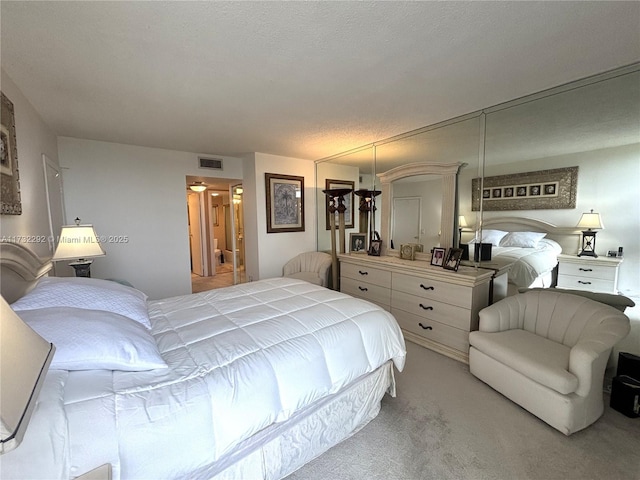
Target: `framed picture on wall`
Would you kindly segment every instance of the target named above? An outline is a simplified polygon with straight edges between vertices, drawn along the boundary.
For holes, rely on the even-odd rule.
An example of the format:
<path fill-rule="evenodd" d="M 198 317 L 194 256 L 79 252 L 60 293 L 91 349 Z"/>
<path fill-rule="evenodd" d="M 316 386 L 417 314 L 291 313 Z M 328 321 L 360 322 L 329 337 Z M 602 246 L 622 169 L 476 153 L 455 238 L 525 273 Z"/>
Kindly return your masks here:
<path fill-rule="evenodd" d="M 1 114 L 0 112 L 0 166 L 1 188 L 1 214 L 18 215 L 22 213 L 17 152 L 15 119 L 13 103 L 0 91 Z"/>
<path fill-rule="evenodd" d="M 342 180 L 326 179 L 325 184 L 325 190 L 334 189 L 350 189 L 353 191 L 344 197 L 344 204 L 346 208 L 344 215 L 345 223 L 345 228 L 354 228 L 354 197 L 353 190 L 355 185 L 355 181 Z M 330 230 L 329 197 L 325 196 L 326 230 Z M 338 213 L 335 212 L 335 220 L 336 230 L 338 227 Z"/>
<path fill-rule="evenodd" d="M 298 176 L 282 175 L 269 173 L 265 173 L 267 225 L 267 233 L 298 232 L 305 231 L 304 214 L 304 177 Z"/>

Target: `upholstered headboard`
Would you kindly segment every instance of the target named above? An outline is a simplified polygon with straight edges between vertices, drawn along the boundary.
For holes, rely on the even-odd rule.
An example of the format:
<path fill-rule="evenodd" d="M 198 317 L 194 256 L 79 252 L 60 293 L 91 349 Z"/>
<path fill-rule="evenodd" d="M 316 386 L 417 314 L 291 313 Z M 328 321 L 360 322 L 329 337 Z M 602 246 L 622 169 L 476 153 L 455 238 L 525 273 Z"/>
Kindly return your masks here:
<path fill-rule="evenodd" d="M 52 263 L 48 260 L 44 261 L 30 250 L 20 244 L 5 242 L 0 242 L 0 291 L 7 302 L 12 303 L 30 290 L 39 278 L 46 276 L 52 267 Z"/>
<path fill-rule="evenodd" d="M 497 217 L 484 219 L 482 225 L 483 229 L 494 229 L 511 232 L 520 232 L 524 231 L 541 232 L 547 233 L 546 237 L 557 242 L 561 245 L 563 253 L 568 254 L 578 253 L 580 245 L 581 232 L 574 227 L 560 227 L 544 221 L 529 218 L 511 217 Z"/>

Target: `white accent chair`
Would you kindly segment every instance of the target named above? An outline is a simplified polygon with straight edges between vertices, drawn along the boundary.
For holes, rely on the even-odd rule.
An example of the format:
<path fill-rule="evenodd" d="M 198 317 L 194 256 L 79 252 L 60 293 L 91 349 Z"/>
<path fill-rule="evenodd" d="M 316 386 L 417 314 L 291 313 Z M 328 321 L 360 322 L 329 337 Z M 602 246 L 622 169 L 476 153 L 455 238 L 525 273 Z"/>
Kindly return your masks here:
<path fill-rule="evenodd" d="M 469 364 L 471 373 L 507 397 L 564 434 L 569 435 L 594 423 L 604 413 L 603 384 L 604 374 L 612 347 L 630 332 L 629 319 L 621 312 L 610 306 L 579 296 L 547 289 L 527 292 L 506 298 L 480 311 L 479 331 L 470 332 Z"/>
<path fill-rule="evenodd" d="M 283 276 L 295 278 L 307 281 L 321 286 L 328 287 L 329 283 L 330 272 L 332 261 L 331 255 L 323 252 L 307 252 L 298 255 L 286 263 L 283 268 Z"/>

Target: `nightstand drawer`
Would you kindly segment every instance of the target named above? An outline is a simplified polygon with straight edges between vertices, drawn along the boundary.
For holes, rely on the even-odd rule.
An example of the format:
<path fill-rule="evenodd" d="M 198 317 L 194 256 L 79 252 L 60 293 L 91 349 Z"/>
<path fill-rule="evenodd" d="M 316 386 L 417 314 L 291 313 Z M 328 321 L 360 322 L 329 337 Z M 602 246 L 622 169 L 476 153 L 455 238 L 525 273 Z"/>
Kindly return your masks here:
<path fill-rule="evenodd" d="M 469 330 L 469 322 L 470 310 L 430 299 L 399 292 L 394 290 L 391 297 L 391 304 L 392 308 L 404 311 L 423 318 L 432 320 L 464 330 Z"/>
<path fill-rule="evenodd" d="M 429 320 L 394 308 L 392 308 L 391 312 L 398 322 L 401 328 L 429 340 L 449 347 L 462 352 L 467 353 L 469 348 L 469 332 L 445 325 L 433 320 Z"/>
<path fill-rule="evenodd" d="M 372 302 L 384 307 L 385 309 L 389 310 L 391 293 L 389 288 L 386 288 L 366 282 L 349 278 L 341 277 L 340 291 Z"/>
<path fill-rule="evenodd" d="M 390 288 L 391 284 L 391 272 L 367 266 L 357 265 L 345 262 L 342 262 L 340 266 L 341 270 L 340 271 L 342 277 L 347 277 L 355 280 L 367 282 L 367 283 L 377 285 L 386 288 Z"/>
<path fill-rule="evenodd" d="M 601 279 L 567 275 L 560 274 L 558 277 L 558 281 L 557 286 L 560 288 L 587 290 L 597 292 L 614 293 L 614 280 L 607 280 Z"/>
<path fill-rule="evenodd" d="M 561 262 L 559 268 L 559 275 L 567 275 L 591 279 L 598 279 L 614 281 L 616 274 L 616 267 L 605 266 L 574 263 L 565 263 Z"/>

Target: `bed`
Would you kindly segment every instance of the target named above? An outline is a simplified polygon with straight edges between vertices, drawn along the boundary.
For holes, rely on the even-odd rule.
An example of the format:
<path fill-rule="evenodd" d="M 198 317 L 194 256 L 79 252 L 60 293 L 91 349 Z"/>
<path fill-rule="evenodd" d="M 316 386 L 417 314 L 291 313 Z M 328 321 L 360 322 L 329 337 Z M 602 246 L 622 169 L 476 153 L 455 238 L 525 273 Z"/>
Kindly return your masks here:
<path fill-rule="evenodd" d="M 515 217 L 496 217 L 483 219 L 482 236 L 482 243 L 492 243 L 492 248 L 490 265 L 500 267 L 506 265 L 510 265 L 508 273 L 508 296 L 515 293 L 522 288 L 546 288 L 555 286 L 558 262 L 557 258 L 560 253 L 576 253 L 579 245 L 580 233 L 573 227 L 561 227 L 539 220 Z M 470 239 L 470 256 L 473 257 L 473 239 Z"/>
<path fill-rule="evenodd" d="M 18 315 L 34 329 L 53 335 L 57 350 L 26 436 L 20 447 L 0 457 L 1 478 L 72 478 L 108 462 L 113 467 L 113 478 L 187 478 L 191 479 L 282 478 L 362 428 L 378 414 L 384 393 L 395 395 L 394 369 L 403 370 L 406 349 L 400 329 L 391 314 L 367 302 L 296 279 L 276 278 L 200 293 L 147 302 L 143 293 L 111 281 L 45 278 L 46 268 L 34 264 L 33 255 L 2 244 L 2 274 L 14 275 L 14 291 L 18 276 L 27 288 L 37 281 L 36 288 L 11 304 Z M 122 348 L 118 334 L 135 344 L 133 349 Z M 94 345 L 77 347 L 77 339 L 93 338 Z M 145 298 L 148 325 L 136 299 Z M 22 256 L 31 260 L 26 268 L 18 259 Z M 107 350 L 117 343 L 116 353 Z M 61 320 L 52 327 L 52 318 Z M 105 355 L 94 352 L 105 348 Z"/>

